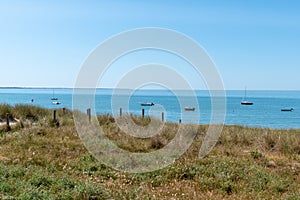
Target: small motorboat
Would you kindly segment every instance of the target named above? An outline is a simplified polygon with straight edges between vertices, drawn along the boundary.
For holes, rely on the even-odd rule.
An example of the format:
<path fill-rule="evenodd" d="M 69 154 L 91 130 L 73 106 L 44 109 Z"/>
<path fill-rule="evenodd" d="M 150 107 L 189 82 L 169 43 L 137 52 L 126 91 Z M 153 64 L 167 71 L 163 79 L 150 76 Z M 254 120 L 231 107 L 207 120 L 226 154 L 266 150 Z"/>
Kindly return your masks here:
<path fill-rule="evenodd" d="M 56 105 L 62 104 L 61 103 L 57 101 L 53 101 L 55 102 L 51 102 Z"/>
<path fill-rule="evenodd" d="M 152 102 L 148 103 L 150 102 L 144 102 L 139 104 L 142 106 L 151 106 L 156 105 Z"/>
<path fill-rule="evenodd" d="M 295 109 L 291 108 L 285 108 L 280 110 L 283 112 L 291 112 Z"/>
<path fill-rule="evenodd" d="M 187 111 L 195 111 L 195 108 L 193 107 L 185 107 L 184 110 Z"/>
<path fill-rule="evenodd" d="M 241 101 L 241 105 L 253 105 L 253 102 L 247 101 Z"/>

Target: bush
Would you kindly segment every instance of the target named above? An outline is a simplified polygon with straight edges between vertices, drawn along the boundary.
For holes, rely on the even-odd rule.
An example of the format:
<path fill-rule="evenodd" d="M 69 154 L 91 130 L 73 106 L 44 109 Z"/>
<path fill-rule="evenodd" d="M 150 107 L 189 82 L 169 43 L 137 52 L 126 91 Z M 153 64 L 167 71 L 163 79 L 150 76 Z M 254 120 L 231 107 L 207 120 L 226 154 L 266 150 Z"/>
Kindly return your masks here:
<path fill-rule="evenodd" d="M 38 120 L 47 116 L 50 116 L 50 110 L 35 106 L 29 105 L 19 105 L 21 104 L 14 106 L 14 110 L 16 114 L 16 117 L 19 118 L 27 119 L 33 121 L 38 121 Z"/>
<path fill-rule="evenodd" d="M 0 120 L 3 119 L 7 118 L 6 117 L 7 112 L 10 116 L 12 116 L 13 112 L 12 110 L 14 109 L 9 105 L 7 104 L 0 104 Z"/>

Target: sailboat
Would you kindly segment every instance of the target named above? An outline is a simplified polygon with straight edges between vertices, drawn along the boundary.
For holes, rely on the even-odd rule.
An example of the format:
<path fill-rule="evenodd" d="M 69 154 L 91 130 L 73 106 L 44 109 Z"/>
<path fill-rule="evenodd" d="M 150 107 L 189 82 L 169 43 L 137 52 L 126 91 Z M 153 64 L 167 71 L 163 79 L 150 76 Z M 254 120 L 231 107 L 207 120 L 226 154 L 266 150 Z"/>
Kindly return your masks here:
<path fill-rule="evenodd" d="M 246 98 L 246 87 L 245 89 L 245 95 L 243 100 L 241 101 L 241 105 L 253 105 L 253 102 L 247 101 Z"/>
<path fill-rule="evenodd" d="M 54 88 L 53 90 L 53 94 L 51 100 L 58 100 L 58 98 L 54 97 Z"/>

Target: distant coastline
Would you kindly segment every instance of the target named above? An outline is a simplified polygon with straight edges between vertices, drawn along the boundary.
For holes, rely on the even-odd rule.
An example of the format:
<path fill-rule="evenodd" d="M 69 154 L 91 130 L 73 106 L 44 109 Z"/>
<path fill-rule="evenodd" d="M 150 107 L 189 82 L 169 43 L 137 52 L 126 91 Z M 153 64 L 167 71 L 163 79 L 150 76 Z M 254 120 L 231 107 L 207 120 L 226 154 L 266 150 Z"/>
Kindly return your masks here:
<path fill-rule="evenodd" d="M 42 87 L 36 86 L 0 86 L 0 89 L 75 89 L 75 87 L 62 87 L 40 86 Z M 247 91 L 255 91 L 262 92 L 266 91 L 275 92 L 300 92 L 300 89 L 285 89 L 287 90 L 279 89 L 251 89 Z M 137 89 L 127 88 L 122 88 L 104 87 L 97 87 L 96 89 L 111 90 L 117 89 L 122 90 L 135 90 Z M 153 91 L 165 91 L 168 89 L 152 88 L 144 88 L 138 90 Z M 225 91 L 244 91 L 244 89 L 225 89 Z M 207 89 L 195 89 L 191 91 L 210 91 Z M 183 89 L 176 89 L 173 91 L 187 91 L 189 90 Z M 96 88 L 82 88 L 83 89 L 94 89 Z M 77 88 L 77 89 L 81 89 L 81 88 Z"/>

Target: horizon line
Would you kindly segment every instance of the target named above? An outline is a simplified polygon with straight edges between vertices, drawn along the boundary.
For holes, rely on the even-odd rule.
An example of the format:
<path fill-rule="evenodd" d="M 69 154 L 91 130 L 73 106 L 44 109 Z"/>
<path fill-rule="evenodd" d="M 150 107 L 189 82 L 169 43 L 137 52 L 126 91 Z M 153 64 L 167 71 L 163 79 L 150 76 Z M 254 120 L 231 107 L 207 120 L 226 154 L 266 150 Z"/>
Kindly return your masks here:
<path fill-rule="evenodd" d="M 35 86 L 0 86 L 0 89 L 97 89 L 112 90 L 116 89 L 123 90 L 135 90 L 131 88 L 120 88 L 106 87 L 100 88 L 102 87 L 90 88 L 84 88 L 66 87 L 61 87 Z M 249 89 L 246 91 L 300 91 L 300 89 Z M 153 90 L 168 91 L 167 89 L 159 88 L 147 88 L 145 89 L 138 89 L 141 90 Z M 224 91 L 242 91 L 245 89 L 224 89 Z M 193 91 L 211 91 L 208 89 L 193 89 Z M 187 91 L 191 91 L 188 89 L 174 89 L 176 90 Z M 216 90 L 211 90 L 214 91 L 218 91 Z"/>

